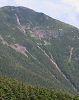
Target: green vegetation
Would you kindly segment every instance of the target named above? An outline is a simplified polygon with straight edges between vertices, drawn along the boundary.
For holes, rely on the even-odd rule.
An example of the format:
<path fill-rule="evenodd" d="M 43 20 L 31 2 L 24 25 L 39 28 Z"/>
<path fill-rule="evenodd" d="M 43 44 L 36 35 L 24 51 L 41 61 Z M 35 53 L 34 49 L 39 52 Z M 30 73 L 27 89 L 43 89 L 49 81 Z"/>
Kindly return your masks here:
<path fill-rule="evenodd" d="M 10 78 L 4 77 L 0 77 L 0 100 L 79 100 L 78 97 L 74 98 L 74 96 L 71 96 L 67 94 L 60 91 L 57 92 L 52 90 L 46 89 L 44 88 L 34 87 L 30 85 L 26 85 L 22 82 L 17 82 L 19 81 Z"/>

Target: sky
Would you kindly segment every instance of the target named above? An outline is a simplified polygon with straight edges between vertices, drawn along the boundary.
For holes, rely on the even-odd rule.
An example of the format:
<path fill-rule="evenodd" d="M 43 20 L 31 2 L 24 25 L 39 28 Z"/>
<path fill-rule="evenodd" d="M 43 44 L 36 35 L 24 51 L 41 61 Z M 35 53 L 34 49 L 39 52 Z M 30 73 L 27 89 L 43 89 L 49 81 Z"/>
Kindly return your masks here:
<path fill-rule="evenodd" d="M 75 26 L 79 28 L 79 0 L 0 0 L 0 7 L 7 6 L 22 6 L 30 8 L 38 12 L 42 12 L 52 17 L 53 18 L 57 19 L 64 22 L 68 23 Z"/>

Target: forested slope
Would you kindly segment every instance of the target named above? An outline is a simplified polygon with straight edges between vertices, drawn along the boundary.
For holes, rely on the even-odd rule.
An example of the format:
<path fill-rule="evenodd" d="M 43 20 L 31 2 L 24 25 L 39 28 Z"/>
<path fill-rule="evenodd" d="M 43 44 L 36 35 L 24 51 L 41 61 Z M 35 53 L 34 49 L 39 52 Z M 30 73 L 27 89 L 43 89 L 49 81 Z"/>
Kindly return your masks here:
<path fill-rule="evenodd" d="M 26 85 L 25 83 L 17 81 L 17 80 L 10 78 L 4 77 L 0 77 L 0 100 L 79 100 L 79 99 L 77 99 L 79 97 L 72 96 L 60 91 L 57 91 L 44 88 L 36 87 L 30 85 Z M 75 97 L 76 99 L 74 99 Z"/>

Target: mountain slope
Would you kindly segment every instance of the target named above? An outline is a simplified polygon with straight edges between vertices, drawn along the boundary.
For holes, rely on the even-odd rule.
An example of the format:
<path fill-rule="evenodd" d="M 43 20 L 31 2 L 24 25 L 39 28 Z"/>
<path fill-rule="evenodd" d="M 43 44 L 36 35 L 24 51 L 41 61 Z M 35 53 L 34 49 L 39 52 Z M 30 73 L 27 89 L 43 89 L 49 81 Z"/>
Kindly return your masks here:
<path fill-rule="evenodd" d="M 53 88 L 65 89 L 69 91 L 78 92 L 79 90 L 79 72 L 78 74 L 79 68 L 79 62 L 78 64 L 79 58 L 78 56 L 79 52 L 79 30 L 76 28 L 72 26 L 61 22 L 57 20 L 53 19 L 46 15 L 42 13 L 38 13 L 30 9 L 22 7 L 14 7 L 6 6 L 8 7 L 4 7 L 0 8 L 0 75 L 4 75 L 12 77 L 14 77 L 20 80 L 25 81 L 34 85 L 43 86 Z"/>

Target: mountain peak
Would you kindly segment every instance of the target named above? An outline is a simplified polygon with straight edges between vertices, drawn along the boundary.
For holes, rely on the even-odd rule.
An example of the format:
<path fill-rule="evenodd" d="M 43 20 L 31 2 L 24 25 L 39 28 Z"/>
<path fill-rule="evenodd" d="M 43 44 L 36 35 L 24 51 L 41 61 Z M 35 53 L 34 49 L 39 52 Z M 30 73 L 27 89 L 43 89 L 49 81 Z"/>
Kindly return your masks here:
<path fill-rule="evenodd" d="M 53 88 L 61 89 L 73 92 L 78 92 L 79 90 L 79 55 L 79 30 L 76 28 L 70 25 L 66 24 L 62 22 L 52 18 L 42 13 L 39 13 L 27 8 L 23 7 L 6 6 L 1 8 L 0 9 L 0 74 L 12 77 L 14 77 L 20 80 L 25 81 L 34 85 L 43 86 Z"/>

